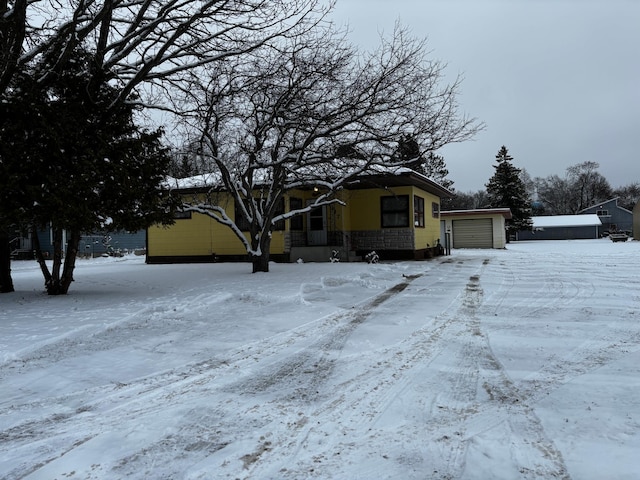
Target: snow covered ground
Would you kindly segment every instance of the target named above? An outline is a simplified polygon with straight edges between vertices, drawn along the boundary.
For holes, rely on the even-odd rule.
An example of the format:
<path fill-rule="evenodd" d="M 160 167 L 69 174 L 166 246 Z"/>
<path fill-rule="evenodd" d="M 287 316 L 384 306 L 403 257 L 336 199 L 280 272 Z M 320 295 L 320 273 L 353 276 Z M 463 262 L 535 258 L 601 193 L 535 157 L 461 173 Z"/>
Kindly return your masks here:
<path fill-rule="evenodd" d="M 248 264 L 146 265 L 143 258 L 80 260 L 69 296 L 50 297 L 42 293 L 42 279 L 34 261 L 13 263 L 15 293 L 0 295 L 0 477 L 7 479 L 288 479 L 311 478 L 352 479 L 637 479 L 640 465 L 640 242 L 615 243 L 605 240 L 514 242 L 505 250 L 454 250 L 451 256 L 421 262 L 272 264 L 269 274 L 251 274 Z"/>

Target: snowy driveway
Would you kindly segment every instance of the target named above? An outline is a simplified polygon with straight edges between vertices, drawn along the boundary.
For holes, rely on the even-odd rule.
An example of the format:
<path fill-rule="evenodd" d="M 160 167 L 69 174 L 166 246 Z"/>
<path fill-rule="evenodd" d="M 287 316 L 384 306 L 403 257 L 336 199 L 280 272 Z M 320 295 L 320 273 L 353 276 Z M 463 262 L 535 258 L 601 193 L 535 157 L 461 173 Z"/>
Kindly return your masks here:
<path fill-rule="evenodd" d="M 633 479 L 640 469 L 640 347 L 640 242 L 595 241 L 513 243 L 504 251 L 453 251 L 453 255 L 424 262 L 365 264 L 273 264 L 271 273 L 251 275 L 247 264 L 147 266 L 138 258 L 100 259 L 79 264 L 70 295 L 59 298 L 43 296 L 37 269 L 30 263 L 14 263 L 16 293 L 0 296 L 0 477 L 40 479 L 166 478 L 499 479 L 530 478 Z"/>

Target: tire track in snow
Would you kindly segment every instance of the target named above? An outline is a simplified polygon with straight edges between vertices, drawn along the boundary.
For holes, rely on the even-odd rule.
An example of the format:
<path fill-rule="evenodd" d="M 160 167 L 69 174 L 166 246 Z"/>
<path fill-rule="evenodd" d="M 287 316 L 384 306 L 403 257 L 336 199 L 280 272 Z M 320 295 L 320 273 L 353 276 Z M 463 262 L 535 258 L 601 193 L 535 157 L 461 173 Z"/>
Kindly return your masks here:
<path fill-rule="evenodd" d="M 263 366 L 260 372 L 253 373 L 248 377 L 225 387 L 232 392 L 255 395 L 270 391 L 293 400 L 311 401 L 320 394 L 319 389 L 331 375 L 338 356 L 350 335 L 380 305 L 406 289 L 408 285 L 421 275 L 414 276 L 406 276 L 404 281 L 388 289 L 354 311 L 342 314 L 337 318 L 338 324 L 302 350 L 297 351 L 294 355 L 278 361 L 277 363 Z M 280 394 L 287 391 L 285 395 Z"/>
<path fill-rule="evenodd" d="M 432 404 L 424 403 L 423 422 L 411 432 L 425 447 L 412 462 L 420 464 L 423 474 L 431 478 L 456 479 L 464 472 L 466 451 L 470 439 L 486 430 L 505 422 L 513 421 L 517 428 L 511 428 L 512 451 L 516 454 L 521 448 L 521 473 L 528 479 L 542 474 L 549 478 L 565 478 L 566 470 L 561 455 L 545 434 L 539 420 L 528 406 L 519 408 L 518 393 L 490 349 L 486 336 L 480 331 L 480 322 L 475 313 L 482 300 L 482 291 L 479 285 L 480 275 L 472 275 L 466 287 L 461 308 L 452 314 L 439 317 L 428 329 L 414 333 L 410 341 L 380 354 L 385 361 L 381 369 L 385 372 L 382 383 L 376 383 L 379 372 L 371 370 L 361 374 L 348 383 L 339 385 L 336 390 L 344 392 L 337 400 L 307 413 L 306 418 L 332 419 L 327 426 L 311 424 L 305 426 L 304 435 L 295 436 L 286 446 L 288 451 L 299 451 L 311 436 L 321 437 L 337 427 L 344 429 L 346 436 L 361 430 L 364 422 L 372 432 L 394 403 L 409 388 L 439 389 L 440 393 Z M 386 450 L 384 435 L 378 439 L 374 434 L 366 440 L 382 451 Z M 491 398 L 483 403 L 476 397 L 480 381 Z M 346 451 L 358 446 L 345 441 L 342 446 Z M 291 478 L 304 473 L 288 467 Z M 331 456 L 328 452 L 324 455 L 325 463 Z M 289 457 L 283 454 L 283 466 Z M 358 419 L 352 417 L 369 411 Z M 451 341 L 457 341 L 457 346 L 452 348 Z M 400 463 L 409 459 L 396 458 Z M 395 369 L 389 376 L 388 368 Z M 446 359 L 440 356 L 446 351 Z M 527 435 L 519 437 L 523 430 Z M 532 477 L 526 472 L 534 472 Z"/>
<path fill-rule="evenodd" d="M 527 398 L 529 403 L 535 404 L 558 388 L 574 379 L 591 372 L 638 349 L 640 344 L 640 325 L 631 321 L 627 327 L 614 330 L 608 325 L 604 325 L 575 347 L 568 347 L 565 354 L 547 358 L 540 368 L 514 383 L 523 398 Z M 501 265 L 501 274 L 508 279 L 494 295 L 497 299 L 496 303 L 483 307 L 483 311 L 500 311 L 501 316 L 517 315 L 523 318 L 544 318 L 543 312 L 549 311 L 566 310 L 569 316 L 589 315 L 589 308 L 583 305 L 592 303 L 593 298 L 597 298 L 593 281 L 571 282 L 569 289 L 565 284 L 556 282 L 552 273 L 550 277 L 534 278 L 530 276 L 521 277 L 518 283 L 528 284 L 536 282 L 540 284 L 531 298 L 533 309 L 525 308 L 520 305 L 506 305 L 504 301 L 515 287 L 514 268 L 520 270 L 519 265 L 508 267 Z M 592 275 L 597 275 L 605 278 L 610 276 L 606 271 L 594 271 Z M 614 274 L 609 281 L 616 282 L 622 281 Z M 600 283 L 608 283 L 605 279 Z M 577 305 L 578 309 L 571 307 Z"/>
<path fill-rule="evenodd" d="M 513 457 L 518 459 L 521 478 L 569 478 L 562 455 L 545 433 L 543 426 L 531 407 L 527 404 L 493 352 L 486 336 L 481 330 L 480 320 L 477 313 L 482 301 L 482 291 L 479 274 L 470 277 L 466 290 L 467 295 L 458 313 L 464 324 L 460 347 L 447 351 L 448 355 L 454 354 L 454 371 L 441 380 L 452 384 L 451 396 L 462 401 L 460 408 L 450 408 L 451 402 L 442 402 L 438 407 L 442 425 L 458 425 L 451 435 L 444 434 L 440 440 L 444 448 L 433 455 L 441 464 L 432 472 L 442 479 L 457 478 L 463 473 L 465 465 L 464 461 L 470 440 L 506 421 L 509 425 L 509 447 Z M 477 387 L 481 386 L 488 398 L 478 398 Z"/>
<path fill-rule="evenodd" d="M 405 281 L 374 297 L 353 310 L 306 324 L 286 333 L 239 348 L 236 352 L 229 352 L 224 359 L 212 359 L 136 380 L 130 383 L 98 387 L 46 400 L 47 404 L 69 405 L 74 397 L 86 399 L 88 393 L 93 400 L 85 403 L 74 411 L 64 408 L 65 412 L 16 424 L 0 432 L 0 440 L 14 449 L 31 448 L 34 442 L 44 443 L 37 466 L 24 465 L 20 471 L 12 472 L 8 478 L 19 478 L 60 458 L 85 442 L 74 433 L 79 422 L 83 427 L 78 430 L 100 432 L 114 428 L 114 414 L 118 423 L 151 416 L 179 403 L 180 395 L 194 389 L 221 388 L 210 384 L 215 380 L 222 385 L 236 385 L 238 371 L 258 360 L 265 361 L 270 356 L 280 356 L 283 349 L 291 348 L 300 343 L 303 352 L 309 349 L 326 353 L 344 346 L 344 337 L 364 321 L 371 311 L 391 297 L 401 292 L 415 277 L 406 277 Z M 316 366 L 307 354 L 292 359 L 288 366 L 281 366 L 272 381 L 269 374 L 247 386 L 244 395 L 267 389 L 272 382 L 286 382 L 299 374 L 299 368 L 306 369 L 309 382 L 296 387 L 294 379 L 290 394 L 299 400 L 305 398 L 295 394 L 310 392 L 326 378 L 334 361 L 326 354 Z M 244 415 L 224 407 L 215 407 L 207 414 L 224 430 L 226 425 L 230 431 L 246 423 L 246 430 L 253 430 L 265 424 L 267 420 L 243 422 Z M 132 465 L 145 461 L 145 456 L 153 452 L 171 450 L 171 446 L 180 444 L 179 435 L 171 434 L 121 460 L 119 471 L 128 471 Z M 185 442 L 194 454 L 208 455 L 228 444 L 224 439 Z M 10 406 L 8 410 L 38 410 L 39 402 Z M 316 334 L 325 336 L 322 340 L 315 341 L 310 348 L 307 341 Z M 198 425 L 190 425 L 189 430 L 198 430 Z"/>
<path fill-rule="evenodd" d="M 272 444 L 283 445 L 280 452 L 272 451 L 269 455 L 282 457 L 280 471 L 261 472 L 257 465 L 251 475 L 266 476 L 277 474 L 283 478 L 294 478 L 308 473 L 308 464 L 291 465 L 292 452 L 299 452 L 308 447 L 310 442 L 322 443 L 321 438 L 334 434 L 336 430 L 343 431 L 346 438 L 352 438 L 353 434 L 363 430 L 363 424 L 374 433 L 377 429 L 377 425 L 406 390 L 424 384 L 424 371 L 445 348 L 449 354 L 448 340 L 456 336 L 463 336 L 468 326 L 461 322 L 457 311 L 453 314 L 445 313 L 398 345 L 376 354 L 380 359 L 377 364 L 363 371 L 346 382 L 336 385 L 332 390 L 341 392 L 338 398 L 332 397 L 330 401 L 304 411 L 305 420 L 297 431 L 288 431 L 291 438 Z M 434 469 L 452 475 L 445 478 L 455 478 L 464 466 L 464 442 L 449 442 L 449 435 L 453 436 L 452 430 L 458 430 L 457 436 L 463 428 L 455 428 L 462 425 L 475 398 L 477 378 L 476 357 L 465 350 L 459 354 L 454 376 L 451 371 L 443 372 L 428 387 L 451 381 L 453 385 L 447 390 L 451 395 L 447 402 L 454 405 L 446 414 L 446 420 L 441 420 L 439 429 L 434 427 L 436 415 L 431 415 L 426 425 L 405 425 L 415 430 L 411 439 L 421 438 L 424 445 L 430 443 L 434 436 L 443 441 L 442 448 L 426 455 L 418 453 L 388 459 L 397 463 L 405 476 L 410 464 L 430 463 L 434 457 L 445 458 L 445 464 Z M 463 310 L 476 309 L 481 297 L 479 290 L 470 282 L 463 294 Z M 388 448 L 383 437 L 373 434 L 365 440 L 371 449 L 383 452 Z M 325 468 L 329 467 L 332 458 L 346 458 L 338 451 L 321 455 Z M 358 443 L 346 440 L 338 447 L 346 452 L 358 447 Z M 319 459 L 313 475 L 322 476 Z M 323 424 L 313 422 L 312 419 L 322 419 Z M 424 478 L 424 467 L 417 478 Z M 451 303 L 459 303 L 459 295 Z"/>

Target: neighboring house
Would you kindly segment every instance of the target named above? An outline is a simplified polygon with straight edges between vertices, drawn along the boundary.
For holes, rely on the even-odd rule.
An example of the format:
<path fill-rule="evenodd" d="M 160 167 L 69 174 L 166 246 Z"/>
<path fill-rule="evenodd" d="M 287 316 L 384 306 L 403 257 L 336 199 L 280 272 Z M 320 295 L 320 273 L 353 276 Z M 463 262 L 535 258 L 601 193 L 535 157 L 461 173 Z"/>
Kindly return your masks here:
<path fill-rule="evenodd" d="M 532 230 L 518 232 L 518 240 L 554 240 L 577 239 L 592 239 L 599 238 L 600 234 L 599 230 L 602 224 L 599 216 L 595 214 L 583 214 L 579 215 L 532 216 Z"/>
<path fill-rule="evenodd" d="M 10 238 L 9 242 L 9 246 L 11 259 L 18 260 L 29 260 L 34 258 L 34 255 L 30 237 L 28 236 L 24 237 L 20 231 L 17 230 L 11 233 L 15 234 Z"/>
<path fill-rule="evenodd" d="M 93 234 L 86 234 L 82 235 L 79 245 L 78 252 L 78 256 L 85 257 L 96 257 L 108 254 L 117 254 L 137 251 L 141 251 L 145 248 L 146 242 L 146 230 L 140 230 L 135 232 L 128 232 L 124 231 L 105 233 L 107 232 L 100 232 Z M 53 257 L 53 237 L 51 229 L 49 229 L 39 230 L 37 234 L 41 249 L 45 257 Z M 34 257 L 30 237 L 22 239 L 23 248 L 23 252 L 32 251 L 26 258 L 33 259 Z M 63 244 L 66 244 L 66 232 L 63 232 Z"/>
<path fill-rule="evenodd" d="M 601 221 L 601 226 L 599 230 L 599 236 L 604 236 L 611 232 L 625 232 L 631 234 L 633 223 L 633 213 L 625 208 L 618 206 L 618 198 L 614 198 L 609 200 L 584 209 L 578 212 L 580 214 L 597 214 Z"/>
<path fill-rule="evenodd" d="M 315 208 L 311 212 L 277 223 L 272 234 L 270 257 L 273 261 L 288 262 L 301 261 L 329 261 L 333 250 L 337 251 L 341 260 L 348 261 L 359 259 L 374 250 L 382 259 L 422 259 L 440 253 L 440 199 L 454 196 L 450 191 L 419 173 L 406 169 L 401 169 L 397 172 L 359 177 L 358 181 L 348 184 L 337 195 L 346 205 L 334 204 Z M 238 261 L 248 260 L 246 249 L 230 228 L 203 214 L 189 212 L 180 215 L 170 227 L 154 226 L 147 230 L 147 263 Z M 282 212 L 302 208 L 312 202 L 318 191 L 311 187 L 287 192 L 283 197 Z M 224 206 L 228 214 L 239 220 L 232 197 L 221 189 L 217 193 L 217 203 Z M 191 198 L 211 187 L 180 187 L 177 191 L 187 198 Z"/>
<path fill-rule="evenodd" d="M 500 249 L 506 247 L 506 220 L 511 219 L 512 215 L 509 208 L 494 208 L 490 209 L 458 210 L 441 212 L 442 223 L 441 227 L 443 239 L 448 239 L 450 248 L 493 248 Z"/>

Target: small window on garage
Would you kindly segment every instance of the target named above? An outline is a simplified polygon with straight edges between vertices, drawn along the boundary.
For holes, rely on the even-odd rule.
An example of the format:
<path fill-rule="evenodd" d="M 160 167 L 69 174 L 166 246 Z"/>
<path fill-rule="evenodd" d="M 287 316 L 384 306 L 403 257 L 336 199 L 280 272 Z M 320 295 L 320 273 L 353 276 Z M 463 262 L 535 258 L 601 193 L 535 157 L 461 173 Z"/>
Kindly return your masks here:
<path fill-rule="evenodd" d="M 414 196 L 414 227 L 425 227 L 425 210 L 424 212 L 425 203 L 424 198 L 418 196 Z"/>
<path fill-rule="evenodd" d="M 409 227 L 410 223 L 409 208 L 409 195 L 400 195 L 398 196 L 389 196 L 381 197 L 381 225 L 383 228 L 404 227 Z"/>

